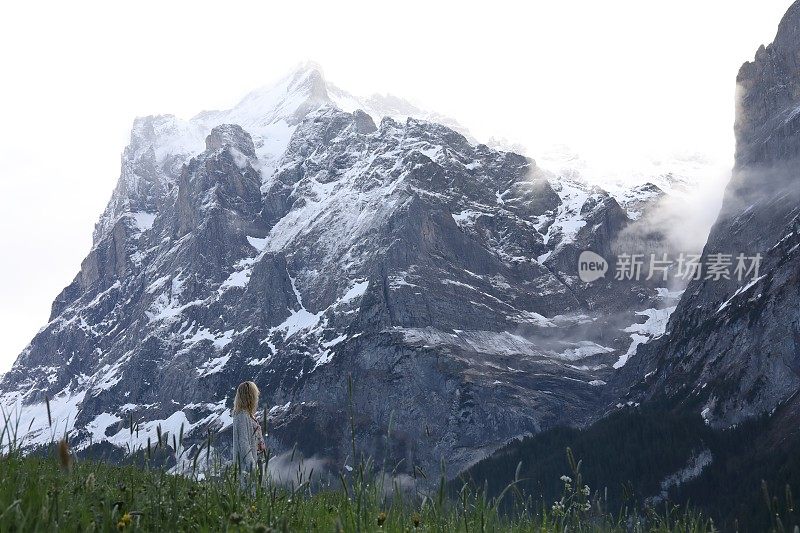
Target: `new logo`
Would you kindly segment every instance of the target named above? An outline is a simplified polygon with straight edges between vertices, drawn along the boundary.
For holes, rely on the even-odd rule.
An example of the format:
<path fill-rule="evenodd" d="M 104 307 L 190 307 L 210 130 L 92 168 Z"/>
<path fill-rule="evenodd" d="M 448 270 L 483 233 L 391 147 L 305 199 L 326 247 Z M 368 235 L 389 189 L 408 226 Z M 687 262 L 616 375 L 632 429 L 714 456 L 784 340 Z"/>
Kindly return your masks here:
<path fill-rule="evenodd" d="M 578 274 L 581 281 L 588 283 L 592 282 L 604 276 L 608 270 L 608 263 L 603 257 L 596 253 L 588 250 L 582 252 L 579 257 L 578 266 Z"/>

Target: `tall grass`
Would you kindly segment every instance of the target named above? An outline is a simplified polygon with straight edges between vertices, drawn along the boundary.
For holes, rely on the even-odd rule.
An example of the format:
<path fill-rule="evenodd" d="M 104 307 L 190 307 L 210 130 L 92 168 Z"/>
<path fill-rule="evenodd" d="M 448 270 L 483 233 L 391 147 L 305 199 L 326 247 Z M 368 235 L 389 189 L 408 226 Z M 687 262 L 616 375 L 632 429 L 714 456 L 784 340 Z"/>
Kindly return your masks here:
<path fill-rule="evenodd" d="M 269 454 L 256 475 L 248 475 L 249 486 L 241 487 L 242 473 L 227 465 L 218 454 L 211 453 L 213 436 L 209 433 L 202 445 L 184 448 L 182 431 L 173 436 L 157 431 L 157 441 L 140 450 L 126 450 L 142 456 L 139 465 L 117 466 L 98 461 L 77 461 L 65 437 L 50 444 L 50 453 L 23 455 L 24 434 L 4 413 L 0 441 L 0 531 L 355 531 L 432 531 L 447 532 L 524 531 L 528 532 L 577 531 L 664 531 L 703 532 L 715 530 L 712 523 L 694 511 L 665 507 L 660 513 L 629 510 L 616 515 L 609 512 L 604 498 L 582 482 L 581 463 L 567 450 L 568 475 L 562 476 L 563 492 L 559 501 L 547 506 L 528 497 L 517 488 L 518 476 L 498 497 L 488 498 L 486 489 L 466 482 L 453 494 L 442 469 L 433 489 L 408 491 L 386 467 L 358 454 L 353 434 L 351 470 L 342 472 L 334 483 L 314 483 L 314 471 L 307 474 L 300 464 L 294 478 L 279 485 L 268 477 Z M 166 460 L 181 466 L 182 476 L 166 471 Z M 352 412 L 352 382 L 348 381 L 351 430 L 355 433 Z M 131 418 L 130 430 L 132 438 L 138 428 Z M 427 480 L 427 473 L 415 468 L 414 473 Z"/>
<path fill-rule="evenodd" d="M 600 499 L 593 500 L 574 484 L 566 488 L 562 506 L 555 509 L 535 508 L 523 499 L 513 512 L 500 513 L 498 499 L 488 500 L 482 491 L 465 484 L 456 498 L 450 498 L 442 491 L 431 497 L 415 498 L 398 489 L 388 491 L 381 485 L 380 476 L 369 476 L 368 464 L 350 479 L 342 478 L 341 487 L 313 490 L 307 481 L 293 488 L 270 485 L 257 488 L 255 494 L 240 490 L 235 471 L 227 470 L 222 476 L 200 481 L 154 469 L 147 470 L 133 466 L 114 466 L 97 462 L 76 462 L 70 470 L 60 469 L 54 457 L 9 454 L 0 461 L 0 531 L 355 531 L 604 531 L 713 531 L 713 524 L 693 512 L 674 510 L 666 513 L 641 516 L 625 514 L 616 517 L 603 513 Z"/>

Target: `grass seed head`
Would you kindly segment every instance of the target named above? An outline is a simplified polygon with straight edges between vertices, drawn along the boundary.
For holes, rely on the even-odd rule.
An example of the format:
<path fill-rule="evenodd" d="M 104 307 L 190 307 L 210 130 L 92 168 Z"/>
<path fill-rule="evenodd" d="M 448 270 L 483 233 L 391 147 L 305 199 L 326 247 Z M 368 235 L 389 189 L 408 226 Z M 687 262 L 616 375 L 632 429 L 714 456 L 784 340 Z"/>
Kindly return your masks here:
<path fill-rule="evenodd" d="M 66 438 L 59 441 L 57 449 L 58 462 L 62 470 L 69 471 L 72 469 L 73 463 L 73 458 Z"/>
<path fill-rule="evenodd" d="M 131 525 L 132 521 L 132 516 L 128 513 L 124 513 L 120 518 L 117 524 L 117 529 L 122 531 Z"/>

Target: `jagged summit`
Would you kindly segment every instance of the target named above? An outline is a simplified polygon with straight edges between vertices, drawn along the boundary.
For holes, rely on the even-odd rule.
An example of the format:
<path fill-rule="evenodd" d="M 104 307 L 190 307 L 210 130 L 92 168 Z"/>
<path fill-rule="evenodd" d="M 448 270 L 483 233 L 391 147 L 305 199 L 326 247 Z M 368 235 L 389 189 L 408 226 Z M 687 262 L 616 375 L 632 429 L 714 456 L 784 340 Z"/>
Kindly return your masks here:
<path fill-rule="evenodd" d="M 162 206 L 171 189 L 175 184 L 183 164 L 204 150 L 206 137 L 214 127 L 223 124 L 238 124 L 251 135 L 261 164 L 273 170 L 277 159 L 286 149 L 293 132 L 304 118 L 314 111 L 330 106 L 351 112 L 362 110 L 377 123 L 386 115 L 403 121 L 414 113 L 419 113 L 419 118 L 435 118 L 398 98 L 389 96 L 383 97 L 394 104 L 390 106 L 382 106 L 382 98 L 376 97 L 361 99 L 331 85 L 325 79 L 321 68 L 315 63 L 306 61 L 275 83 L 252 91 L 231 109 L 219 111 L 205 111 L 186 121 L 170 114 L 137 118 L 132 128 L 131 139 L 123 158 L 123 172 L 111 202 L 96 228 L 95 242 L 110 232 L 117 220 L 130 214 L 141 213 L 151 216 Z M 370 128 L 369 123 L 362 120 L 363 127 Z"/>
<path fill-rule="evenodd" d="M 251 136 L 241 126 L 234 124 L 223 124 L 213 128 L 206 138 L 206 151 L 220 150 L 226 147 L 231 147 L 236 149 L 245 156 L 252 157 L 256 157 L 255 148 Z"/>
<path fill-rule="evenodd" d="M 798 156 L 800 114 L 799 110 L 800 79 L 797 75 L 800 65 L 800 5 L 794 3 L 782 19 L 774 41 L 768 47 L 760 46 L 753 61 L 745 63 L 741 68 L 737 77 L 738 96 L 735 128 L 737 139 L 736 160 L 738 166 L 769 166 Z"/>

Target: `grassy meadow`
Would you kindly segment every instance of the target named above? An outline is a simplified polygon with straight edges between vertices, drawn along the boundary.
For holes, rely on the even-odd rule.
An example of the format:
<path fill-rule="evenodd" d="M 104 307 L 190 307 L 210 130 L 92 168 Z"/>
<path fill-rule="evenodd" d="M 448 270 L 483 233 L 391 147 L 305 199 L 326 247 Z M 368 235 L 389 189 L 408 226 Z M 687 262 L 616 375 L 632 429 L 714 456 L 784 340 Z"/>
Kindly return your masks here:
<path fill-rule="evenodd" d="M 76 461 L 64 440 L 41 453 L 24 456 L 13 449 L 0 458 L 0 531 L 254 531 L 406 531 L 527 531 L 714 531 L 713 524 L 698 514 L 678 508 L 623 513 L 617 517 L 604 511 L 603 497 L 581 483 L 580 464 L 569 457 L 572 472 L 561 479 L 565 490 L 560 500 L 545 507 L 520 494 L 513 483 L 498 497 L 488 501 L 478 489 L 464 483 L 458 491 L 441 479 L 429 494 L 401 490 L 366 461 L 336 483 L 323 486 L 298 478 L 298 483 L 280 486 L 268 482 L 242 491 L 237 472 L 227 468 L 205 480 L 168 473 L 164 468 L 147 466 L 120 466 L 98 461 Z M 160 451 L 168 455 L 172 450 L 165 446 Z"/>

